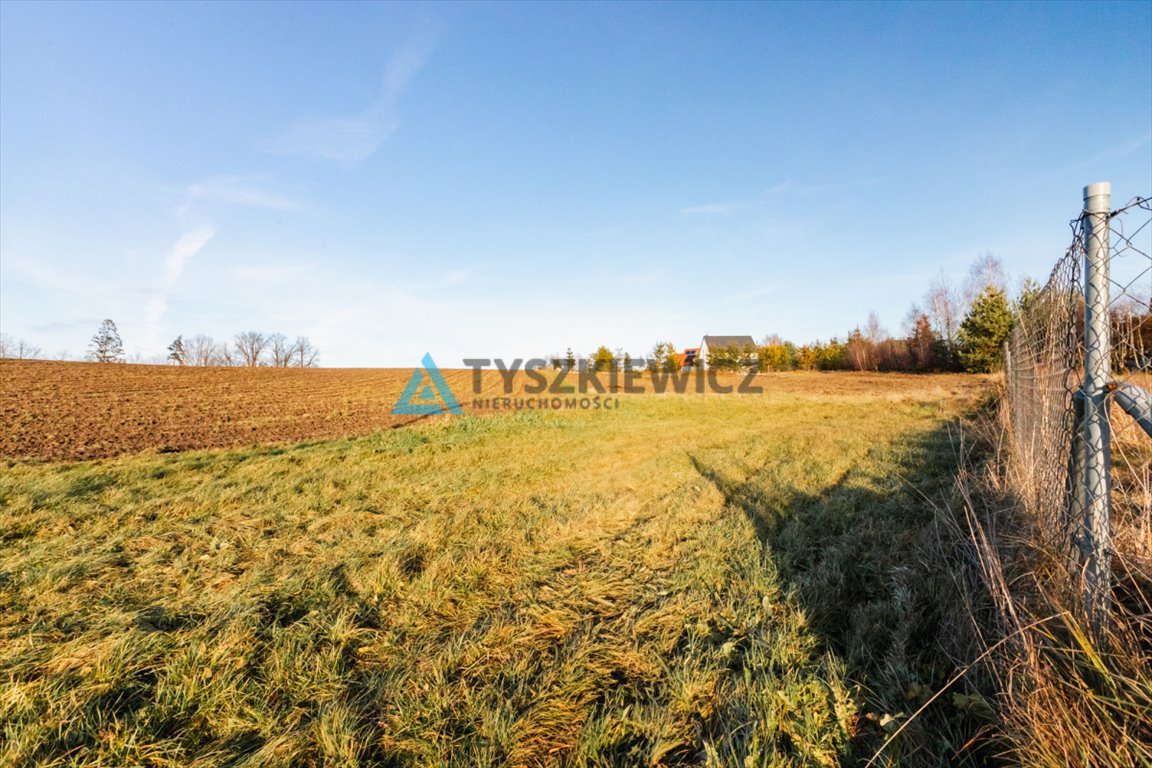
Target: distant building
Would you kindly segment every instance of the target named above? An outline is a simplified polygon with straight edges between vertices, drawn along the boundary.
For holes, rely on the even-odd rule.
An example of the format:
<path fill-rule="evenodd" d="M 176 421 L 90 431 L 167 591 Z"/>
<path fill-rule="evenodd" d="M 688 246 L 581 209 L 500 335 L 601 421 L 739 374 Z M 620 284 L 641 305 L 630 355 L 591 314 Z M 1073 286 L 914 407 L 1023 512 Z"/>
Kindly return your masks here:
<path fill-rule="evenodd" d="M 754 352 L 756 344 L 752 336 L 748 335 L 735 335 L 725 336 L 705 335 L 696 356 L 701 363 L 703 367 L 707 367 L 709 358 L 712 351 L 722 349 L 753 350 L 751 359 L 745 362 L 744 367 L 750 366 L 755 363 Z"/>
<path fill-rule="evenodd" d="M 700 348 L 687 348 L 682 352 L 677 354 L 676 357 L 679 364 L 679 368 L 693 367 L 696 363 L 700 352 Z"/>

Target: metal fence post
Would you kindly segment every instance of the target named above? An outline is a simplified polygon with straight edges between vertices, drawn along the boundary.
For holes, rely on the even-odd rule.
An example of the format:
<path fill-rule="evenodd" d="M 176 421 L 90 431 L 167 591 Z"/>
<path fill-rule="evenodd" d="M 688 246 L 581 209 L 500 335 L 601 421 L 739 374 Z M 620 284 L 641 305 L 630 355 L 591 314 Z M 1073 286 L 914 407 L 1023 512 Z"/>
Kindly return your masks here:
<path fill-rule="evenodd" d="M 1111 378 L 1108 268 L 1109 246 L 1110 182 L 1098 182 L 1084 187 L 1085 277 L 1085 376 L 1082 388 L 1084 413 L 1082 432 L 1073 438 L 1083 441 L 1083 463 L 1084 500 L 1080 543 L 1085 605 L 1092 627 L 1098 632 L 1107 622 L 1111 599 L 1110 452 L 1110 433 L 1108 417 L 1108 385 Z"/>

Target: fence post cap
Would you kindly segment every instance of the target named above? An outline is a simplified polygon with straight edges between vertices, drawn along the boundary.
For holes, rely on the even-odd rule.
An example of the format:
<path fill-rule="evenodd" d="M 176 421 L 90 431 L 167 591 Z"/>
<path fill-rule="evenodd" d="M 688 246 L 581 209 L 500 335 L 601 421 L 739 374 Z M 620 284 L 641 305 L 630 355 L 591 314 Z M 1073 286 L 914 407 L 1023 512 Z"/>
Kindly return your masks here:
<path fill-rule="evenodd" d="M 1091 198 L 1104 195 L 1111 196 L 1111 184 L 1108 180 L 1089 184 L 1084 187 L 1083 196 L 1085 202 Z"/>

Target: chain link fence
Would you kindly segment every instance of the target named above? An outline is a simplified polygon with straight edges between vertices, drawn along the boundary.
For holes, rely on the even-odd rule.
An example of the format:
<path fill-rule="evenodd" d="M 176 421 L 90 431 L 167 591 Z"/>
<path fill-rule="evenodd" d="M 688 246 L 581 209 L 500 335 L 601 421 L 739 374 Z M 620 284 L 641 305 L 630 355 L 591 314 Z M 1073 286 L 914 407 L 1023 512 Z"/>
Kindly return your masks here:
<path fill-rule="evenodd" d="M 1036 535 L 1053 551 L 1065 551 L 1080 577 L 1085 608 L 1096 627 L 1108 617 L 1113 559 L 1152 572 L 1152 400 L 1147 393 L 1152 387 L 1152 201 L 1142 196 L 1113 211 L 1110 206 L 1110 185 L 1102 182 L 1085 188 L 1085 211 L 1072 222 L 1072 243 L 1053 269 L 1045 286 L 1022 295 L 1014 328 L 1005 350 L 1006 387 L 1010 418 L 1014 490 L 1037 527 Z"/>

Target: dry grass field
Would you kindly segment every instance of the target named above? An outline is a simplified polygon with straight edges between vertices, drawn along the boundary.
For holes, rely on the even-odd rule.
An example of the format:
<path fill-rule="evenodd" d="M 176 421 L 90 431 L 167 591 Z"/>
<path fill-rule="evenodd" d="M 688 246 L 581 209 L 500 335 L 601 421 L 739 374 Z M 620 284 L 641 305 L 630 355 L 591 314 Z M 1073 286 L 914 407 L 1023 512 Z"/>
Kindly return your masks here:
<path fill-rule="evenodd" d="M 785 766 L 849 764 L 869 756 L 956 668 L 940 651 L 954 631 L 937 607 L 947 574 L 932 560 L 933 500 L 948 492 L 956 459 L 954 421 L 988 394 L 980 377 L 765 375 L 763 395 L 622 395 L 618 409 L 426 418 L 399 430 L 385 416 L 409 371 L 254 372 L 42 366 L 45 381 L 29 384 L 29 365 L 3 364 L 5 406 L 61 426 L 95 404 L 114 402 L 117 418 L 134 425 L 164 422 L 168 431 L 117 430 L 85 415 L 105 459 L 45 464 L 48 455 L 89 450 L 78 437 L 59 438 L 34 461 L 9 460 L 0 480 L 0 766 Z M 940 700 L 884 752 L 884 764 L 923 765 L 974 759 L 966 742 L 987 725 L 981 710 Z M 228 432 L 247 404 L 278 427 Z M 181 436 L 189 443 L 240 442 L 241 448 L 157 453 Z M 30 426 L 5 420 L 4 446 L 33 445 Z M 317 442 L 341 430 L 366 436 Z"/>

